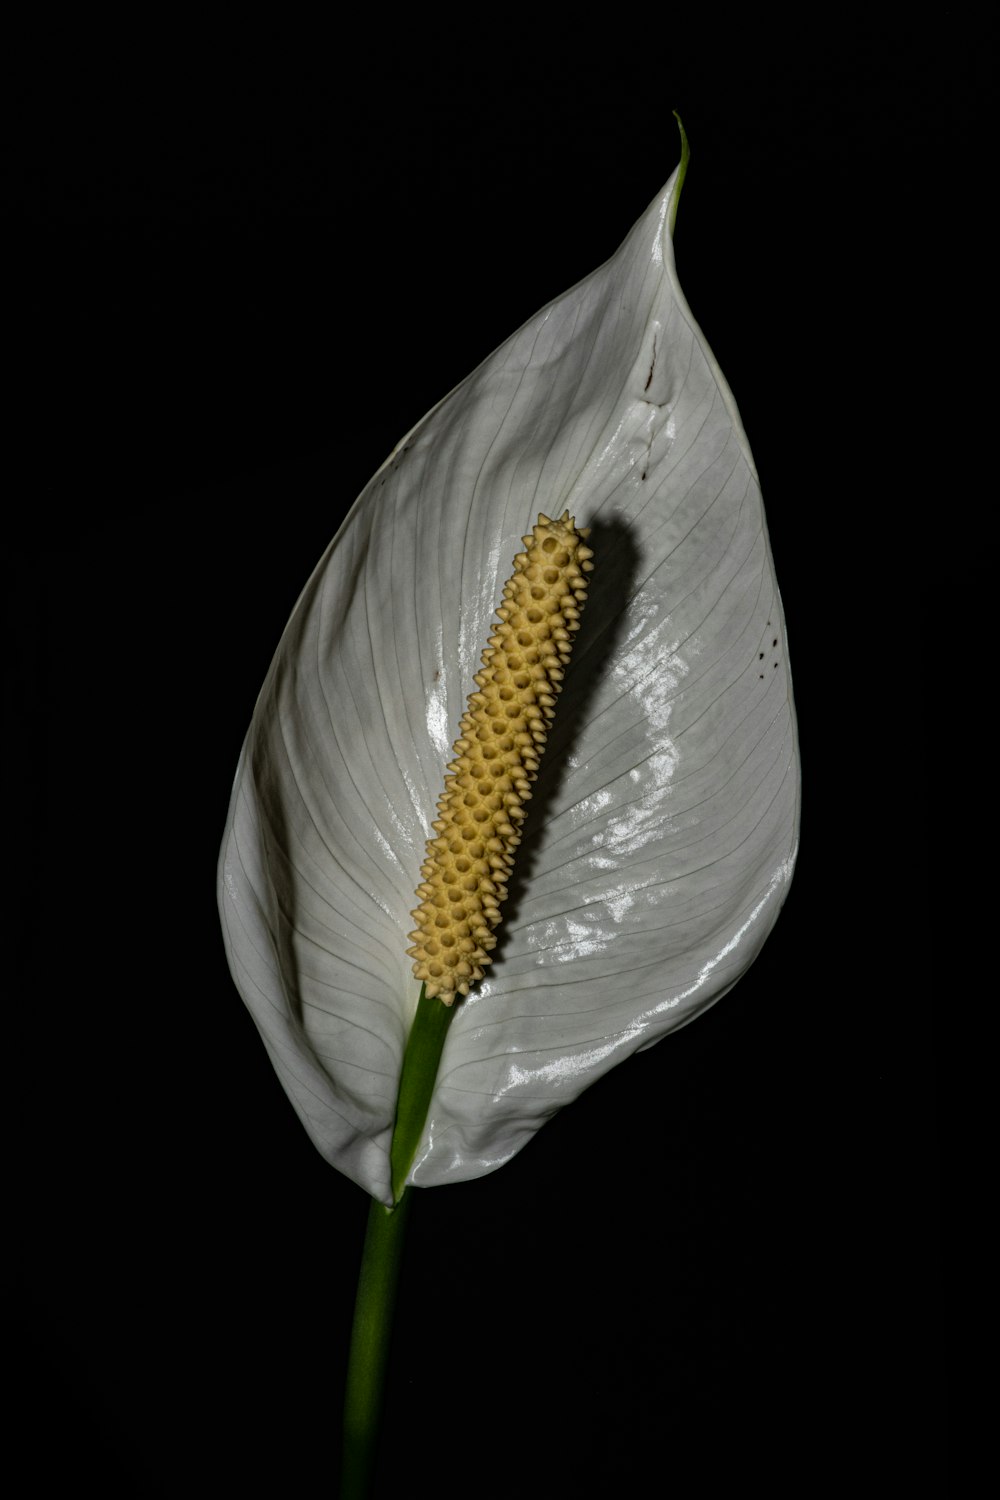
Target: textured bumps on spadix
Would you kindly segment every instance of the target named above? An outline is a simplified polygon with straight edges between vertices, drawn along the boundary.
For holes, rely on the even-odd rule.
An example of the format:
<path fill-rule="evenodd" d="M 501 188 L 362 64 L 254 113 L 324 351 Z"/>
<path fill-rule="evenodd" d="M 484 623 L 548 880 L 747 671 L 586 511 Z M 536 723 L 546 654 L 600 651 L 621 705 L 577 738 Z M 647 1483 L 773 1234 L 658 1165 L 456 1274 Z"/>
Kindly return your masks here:
<path fill-rule="evenodd" d="M 460 727 L 421 872 L 412 949 L 414 975 L 425 983 L 427 995 L 450 1005 L 458 992 L 464 996 L 489 966 L 520 833 L 531 784 L 535 779 L 585 597 L 593 552 L 584 544 L 590 529 L 578 529 L 566 511 L 558 521 L 541 514 L 531 534 L 521 539 L 526 550 L 514 557 L 514 574 L 504 587 L 501 604 Z"/>

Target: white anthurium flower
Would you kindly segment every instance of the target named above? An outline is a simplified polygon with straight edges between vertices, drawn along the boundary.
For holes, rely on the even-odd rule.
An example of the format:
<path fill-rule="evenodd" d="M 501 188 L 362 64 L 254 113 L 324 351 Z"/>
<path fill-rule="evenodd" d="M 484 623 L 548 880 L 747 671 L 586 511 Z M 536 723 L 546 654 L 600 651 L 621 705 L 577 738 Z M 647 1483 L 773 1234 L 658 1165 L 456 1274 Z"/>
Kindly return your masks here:
<path fill-rule="evenodd" d="M 303 591 L 268 671 L 239 762 L 220 862 L 220 903 L 230 966 L 285 1089 L 322 1156 L 386 1205 L 392 1203 L 389 1156 L 402 1058 L 419 993 L 407 951 L 422 862 L 446 765 L 512 561 L 539 512 L 574 516 L 595 556 L 588 599 L 529 814 L 492 967 L 455 1010 L 424 1130 L 407 1181 L 423 1187 L 482 1176 L 508 1161 L 555 1112 L 621 1060 L 688 1022 L 732 987 L 759 951 L 785 897 L 797 849 L 799 777 L 787 647 L 756 473 L 735 403 L 677 284 L 671 237 L 679 168 L 610 261 L 533 317 L 414 427 L 364 489 Z"/>

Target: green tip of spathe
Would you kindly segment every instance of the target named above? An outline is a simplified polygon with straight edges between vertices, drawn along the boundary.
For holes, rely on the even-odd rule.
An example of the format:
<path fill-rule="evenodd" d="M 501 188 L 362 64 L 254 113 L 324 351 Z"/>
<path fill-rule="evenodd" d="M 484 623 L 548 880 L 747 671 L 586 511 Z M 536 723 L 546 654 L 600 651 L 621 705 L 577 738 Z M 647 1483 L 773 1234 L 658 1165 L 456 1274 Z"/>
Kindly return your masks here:
<path fill-rule="evenodd" d="M 677 179 L 673 191 L 669 213 L 669 233 L 673 236 L 676 219 L 678 202 L 685 178 L 690 157 L 690 150 L 687 136 L 679 114 L 675 109 L 672 113 L 677 122 L 681 140 L 681 158 L 677 171 Z"/>

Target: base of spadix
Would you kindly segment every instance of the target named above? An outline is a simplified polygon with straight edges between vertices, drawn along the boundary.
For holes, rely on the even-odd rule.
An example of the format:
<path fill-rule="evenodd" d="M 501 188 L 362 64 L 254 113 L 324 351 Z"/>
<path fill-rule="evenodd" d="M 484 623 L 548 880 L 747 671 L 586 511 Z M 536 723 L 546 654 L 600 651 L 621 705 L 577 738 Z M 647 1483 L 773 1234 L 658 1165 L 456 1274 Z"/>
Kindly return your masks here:
<path fill-rule="evenodd" d="M 447 1030 L 456 1007 L 426 995 L 426 986 L 422 985 L 416 1013 L 405 1050 L 398 1092 L 396 1117 L 390 1153 L 392 1191 L 394 1203 L 398 1203 L 403 1195 L 407 1176 L 419 1145 L 437 1075 Z"/>

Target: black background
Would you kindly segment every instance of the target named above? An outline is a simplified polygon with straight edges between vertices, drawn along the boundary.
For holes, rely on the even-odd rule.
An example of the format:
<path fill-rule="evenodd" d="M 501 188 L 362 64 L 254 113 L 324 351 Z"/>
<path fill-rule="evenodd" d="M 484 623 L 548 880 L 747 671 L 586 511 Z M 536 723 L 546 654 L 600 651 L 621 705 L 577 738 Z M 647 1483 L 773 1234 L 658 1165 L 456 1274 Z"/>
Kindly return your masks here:
<path fill-rule="evenodd" d="M 680 280 L 739 402 L 760 471 L 791 648 L 804 770 L 802 856 L 784 912 L 760 959 L 736 989 L 699 1022 L 610 1074 L 493 1177 L 420 1196 L 412 1216 L 388 1399 L 383 1485 L 422 1475 L 437 1494 L 724 1493 L 748 1483 L 778 1495 L 890 1490 L 940 1495 L 944 1386 L 937 1362 L 934 1052 L 920 938 L 925 909 L 921 765 L 902 745 L 917 695 L 902 603 L 915 558 L 894 399 L 913 283 L 901 251 L 910 171 L 932 173 L 925 62 L 905 36 L 681 38 L 662 19 L 607 16 L 576 37 L 509 22 L 473 44 L 439 22 L 401 41 L 387 15 L 356 39 L 284 35 L 87 38 L 24 51 L 8 190 L 12 448 L 9 693 L 16 707 L 10 801 L 17 977 L 10 1013 L 24 1031 L 10 1060 L 14 1262 L 8 1307 L 32 1495 L 93 1481 L 106 1496 L 334 1492 L 344 1357 L 367 1200 L 317 1156 L 282 1093 L 227 972 L 216 916 L 213 873 L 236 759 L 258 688 L 294 600 L 346 508 L 401 435 L 522 321 L 609 256 L 676 164 L 676 107 L 693 146 L 675 239 Z M 985 86 L 972 40 L 948 76 L 971 110 Z"/>

